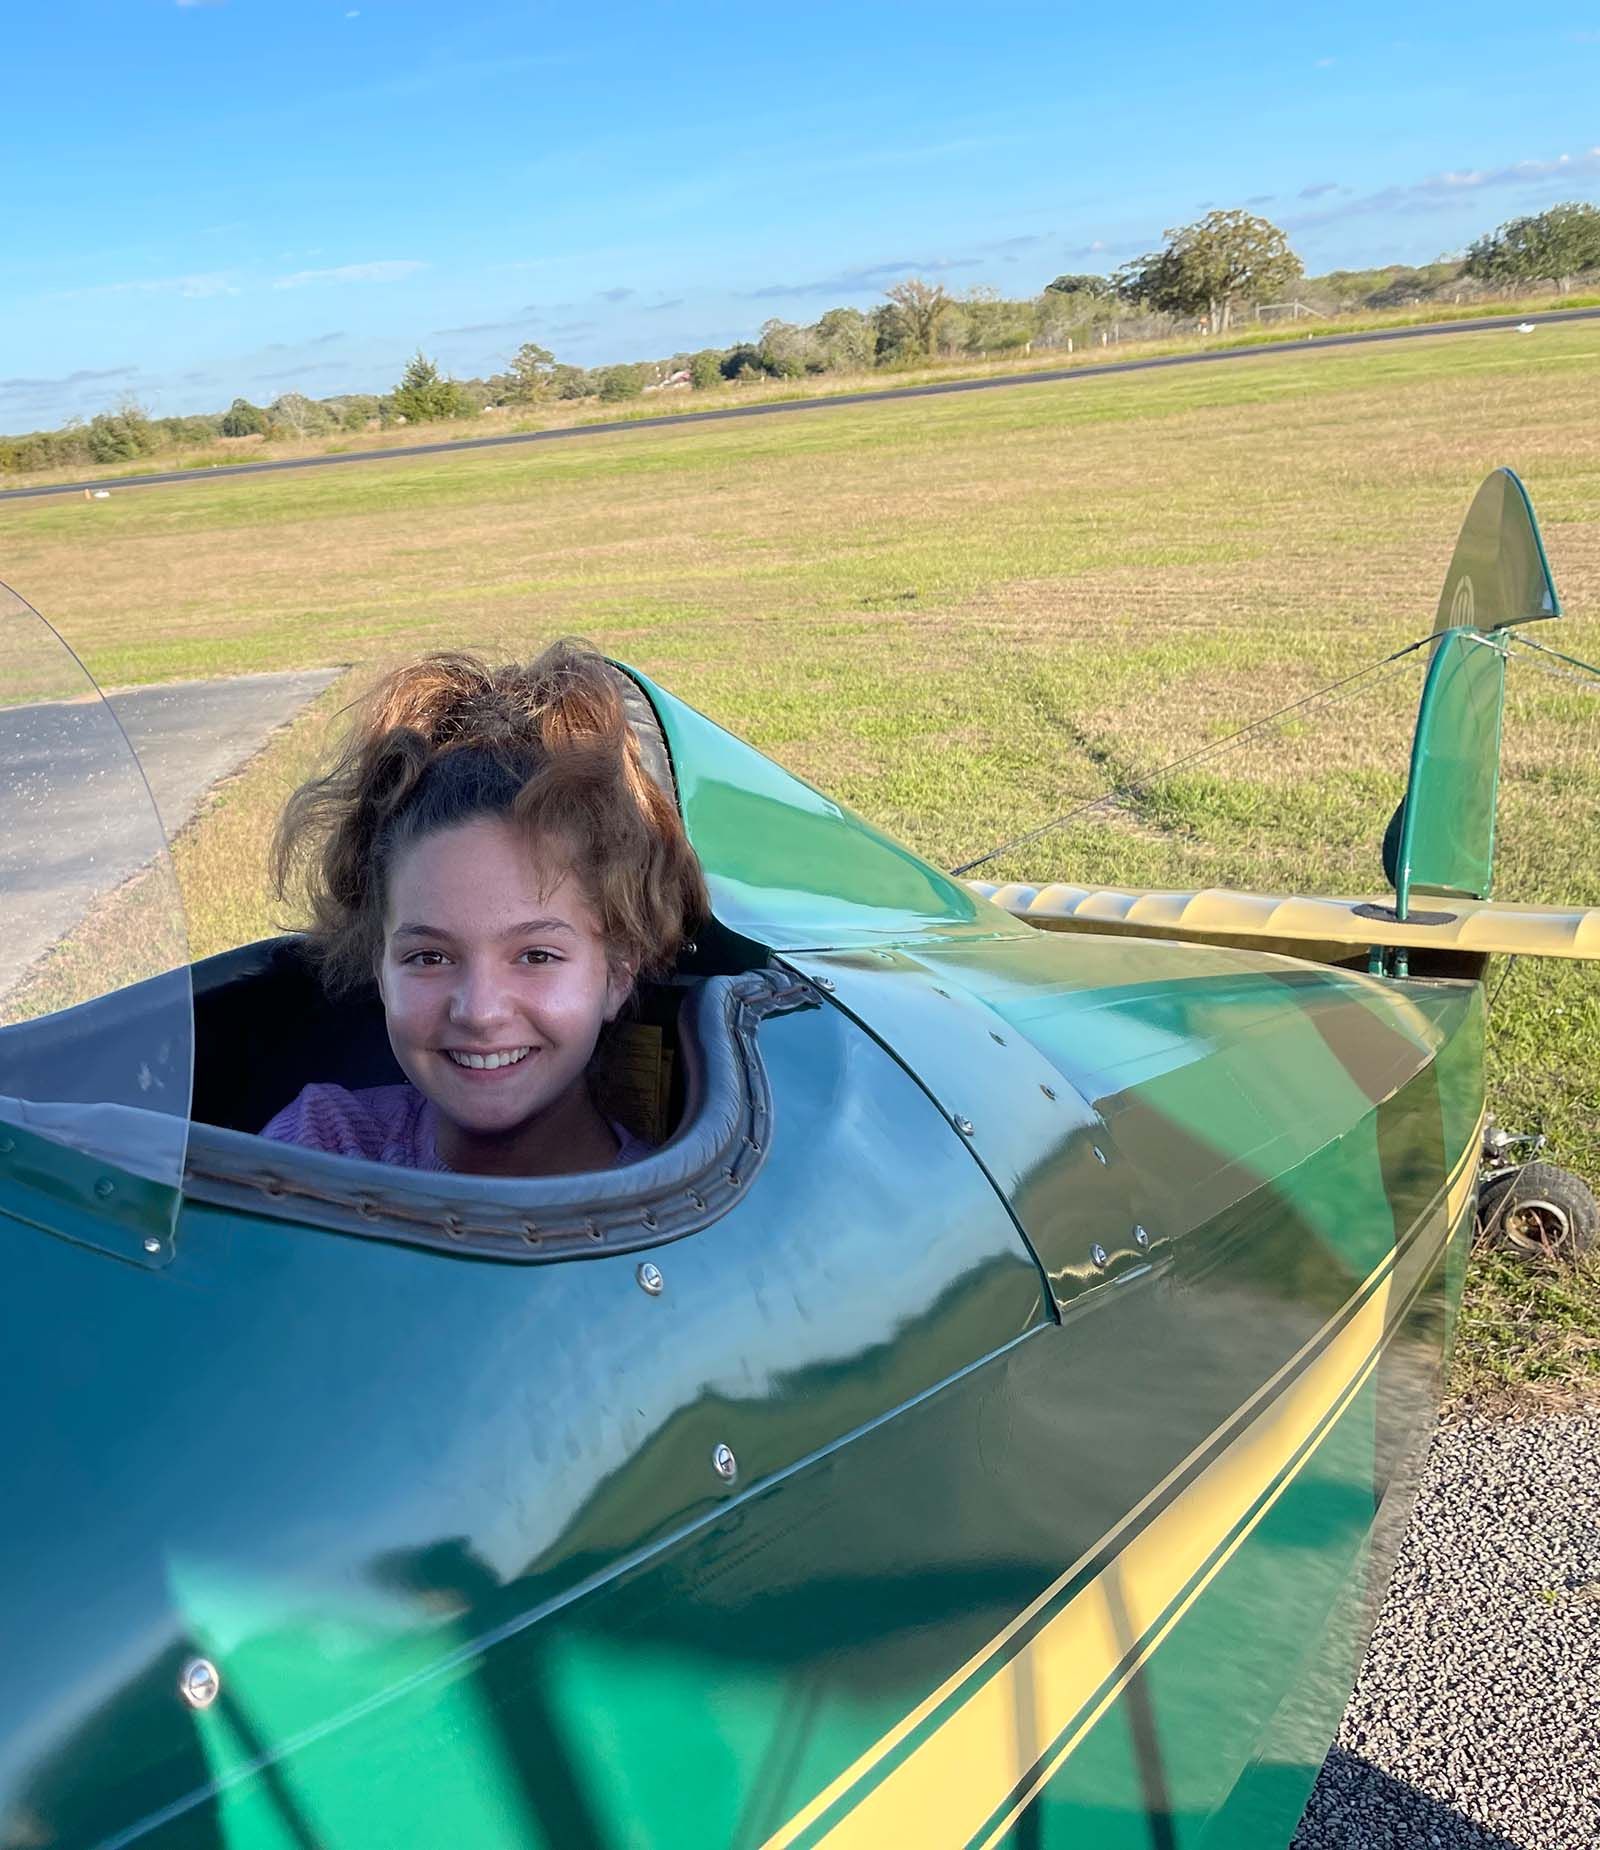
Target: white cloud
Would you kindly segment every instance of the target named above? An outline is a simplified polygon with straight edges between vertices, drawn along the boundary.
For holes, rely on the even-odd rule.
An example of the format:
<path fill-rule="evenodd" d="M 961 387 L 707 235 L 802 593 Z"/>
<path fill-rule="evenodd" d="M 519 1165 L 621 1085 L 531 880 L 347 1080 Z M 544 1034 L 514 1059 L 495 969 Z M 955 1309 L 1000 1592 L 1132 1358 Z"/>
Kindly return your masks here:
<path fill-rule="evenodd" d="M 319 269 L 304 270 L 274 279 L 271 287 L 282 290 L 320 284 L 337 284 L 396 281 L 408 277 L 428 267 L 426 262 L 419 260 L 384 260 Z"/>
<path fill-rule="evenodd" d="M 190 273 L 173 277 L 121 281 L 89 286 L 78 289 L 58 292 L 61 296 L 71 298 L 129 294 L 175 294 L 184 298 L 197 299 L 241 293 L 230 272 Z"/>
<path fill-rule="evenodd" d="M 1411 183 L 1393 185 L 1284 221 L 1285 230 L 1301 231 L 1352 218 L 1394 211 L 1410 215 L 1431 213 L 1476 193 L 1518 187 L 1545 188 L 1555 184 L 1600 179 L 1600 146 L 1593 146 L 1575 155 L 1568 153 L 1546 159 L 1530 159 L 1490 168 L 1447 170 Z"/>

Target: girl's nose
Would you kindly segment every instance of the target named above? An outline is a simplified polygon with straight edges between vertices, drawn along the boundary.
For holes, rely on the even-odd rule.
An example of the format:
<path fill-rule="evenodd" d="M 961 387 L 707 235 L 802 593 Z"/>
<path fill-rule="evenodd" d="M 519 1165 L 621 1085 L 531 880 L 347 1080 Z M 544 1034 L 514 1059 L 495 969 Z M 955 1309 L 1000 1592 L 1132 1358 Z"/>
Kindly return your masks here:
<path fill-rule="evenodd" d="M 450 999 L 450 1021 L 457 1027 L 480 1031 L 506 1020 L 508 1007 L 504 986 L 496 971 L 464 964 Z"/>

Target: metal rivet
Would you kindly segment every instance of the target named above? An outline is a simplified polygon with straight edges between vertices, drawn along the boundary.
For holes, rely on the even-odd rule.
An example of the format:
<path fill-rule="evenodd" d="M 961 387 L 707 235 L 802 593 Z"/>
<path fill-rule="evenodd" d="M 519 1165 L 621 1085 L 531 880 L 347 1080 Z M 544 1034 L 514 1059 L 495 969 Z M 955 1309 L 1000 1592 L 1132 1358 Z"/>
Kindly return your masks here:
<path fill-rule="evenodd" d="M 1005 1037 L 996 1031 L 990 1030 L 990 1037 L 997 1045 L 1004 1046 L 1007 1044 Z"/>
<path fill-rule="evenodd" d="M 730 1447 L 724 1443 L 719 1443 L 713 1450 L 712 1459 L 713 1467 L 719 1477 L 730 1482 L 737 1476 L 737 1462 L 734 1454 Z"/>
<path fill-rule="evenodd" d="M 963 1136 L 970 1136 L 974 1134 L 974 1127 L 972 1121 L 956 1113 L 953 1117 L 954 1126 Z"/>
<path fill-rule="evenodd" d="M 1133 1231 L 1135 1241 L 1140 1248 L 1147 1248 L 1150 1243 L 1150 1236 L 1146 1228 L 1142 1225 L 1136 1225 Z"/>
<path fill-rule="evenodd" d="M 1103 1165 L 1107 1164 L 1108 1160 L 1104 1151 L 1098 1146 L 1092 1146 L 1095 1159 Z"/>
<path fill-rule="evenodd" d="M 99 1177 L 94 1184 L 93 1191 L 98 1198 L 103 1199 L 109 1198 L 114 1193 L 115 1185 L 109 1177 Z"/>
<path fill-rule="evenodd" d="M 161 1241 L 154 1236 L 143 1239 L 143 1250 L 149 1254 L 158 1254 L 162 1249 Z"/>
<path fill-rule="evenodd" d="M 184 1665 L 179 1677 L 179 1691 L 185 1701 L 194 1709 L 202 1710 L 210 1707 L 220 1693 L 220 1676 L 214 1664 L 205 1658 L 197 1658 Z"/>
<path fill-rule="evenodd" d="M 636 1280 L 641 1289 L 651 1296 L 659 1296 L 664 1289 L 664 1280 L 662 1272 L 654 1263 L 646 1261 L 641 1263 L 636 1270 Z"/>
<path fill-rule="evenodd" d="M 833 993 L 836 989 L 836 981 L 826 976 L 820 976 L 815 979 L 818 987 L 826 992 Z"/>
<path fill-rule="evenodd" d="M 0 1154 L 11 1154 L 15 1148 L 15 1141 L 11 1136 L 0 1137 Z"/>
<path fill-rule="evenodd" d="M 1090 1255 L 1093 1264 L 1098 1268 L 1104 1268 L 1108 1262 L 1108 1253 L 1104 1247 L 1097 1243 L 1091 1246 Z"/>
<path fill-rule="evenodd" d="M 1045 1083 L 1040 1086 L 1041 1093 L 1049 1100 L 1055 1101 L 1058 1095 L 1055 1089 Z"/>

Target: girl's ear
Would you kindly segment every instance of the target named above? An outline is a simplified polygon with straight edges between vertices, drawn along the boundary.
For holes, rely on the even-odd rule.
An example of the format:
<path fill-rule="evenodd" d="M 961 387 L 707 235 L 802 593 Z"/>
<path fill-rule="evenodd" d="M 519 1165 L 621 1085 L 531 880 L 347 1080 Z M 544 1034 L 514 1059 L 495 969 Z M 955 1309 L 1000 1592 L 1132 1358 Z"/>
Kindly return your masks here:
<path fill-rule="evenodd" d="M 635 967 L 630 963 L 608 963 L 606 1006 L 604 1019 L 608 1023 L 614 1022 L 633 992 L 635 980 Z"/>

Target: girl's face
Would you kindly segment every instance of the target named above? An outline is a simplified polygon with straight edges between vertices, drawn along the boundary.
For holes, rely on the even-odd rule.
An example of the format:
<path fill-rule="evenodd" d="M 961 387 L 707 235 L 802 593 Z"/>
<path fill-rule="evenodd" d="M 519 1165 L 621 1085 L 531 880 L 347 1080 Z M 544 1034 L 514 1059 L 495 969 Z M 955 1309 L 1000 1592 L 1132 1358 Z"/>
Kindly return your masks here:
<path fill-rule="evenodd" d="M 570 872 L 548 881 L 561 863 L 545 861 L 543 880 L 525 834 L 499 818 L 483 817 L 422 837 L 400 853 L 389 868 L 384 945 L 378 974 L 391 1044 L 404 1073 L 442 1115 L 440 1154 L 455 1167 L 498 1168 L 496 1150 L 527 1155 L 529 1171 L 547 1167 L 540 1137 L 583 1136 L 585 1118 L 595 1116 L 583 1079 L 602 1025 L 616 1016 L 630 989 L 630 972 L 612 969 L 596 916 Z"/>

